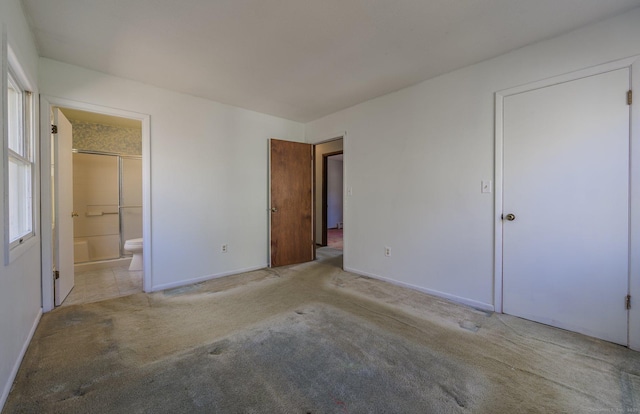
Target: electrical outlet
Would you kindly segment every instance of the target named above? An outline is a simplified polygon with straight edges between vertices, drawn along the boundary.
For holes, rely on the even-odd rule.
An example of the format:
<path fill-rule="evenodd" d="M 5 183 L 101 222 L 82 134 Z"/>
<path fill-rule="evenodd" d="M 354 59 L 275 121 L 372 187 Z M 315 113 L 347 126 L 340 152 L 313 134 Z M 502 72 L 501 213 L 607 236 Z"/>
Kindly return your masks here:
<path fill-rule="evenodd" d="M 386 257 L 390 257 L 391 255 L 391 248 L 385 246 L 385 255 Z"/>
<path fill-rule="evenodd" d="M 221 247 L 221 252 L 223 253 L 227 253 L 228 251 L 228 246 L 227 244 L 223 244 Z"/>

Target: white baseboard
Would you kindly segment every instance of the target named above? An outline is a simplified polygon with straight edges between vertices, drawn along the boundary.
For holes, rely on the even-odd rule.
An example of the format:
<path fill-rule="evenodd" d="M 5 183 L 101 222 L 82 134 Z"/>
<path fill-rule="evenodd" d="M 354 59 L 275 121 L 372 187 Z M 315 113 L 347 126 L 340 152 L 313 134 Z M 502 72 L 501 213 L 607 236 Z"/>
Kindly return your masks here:
<path fill-rule="evenodd" d="M 344 267 L 344 270 L 356 274 L 369 277 L 387 282 L 399 286 L 422 292 L 434 296 L 446 299 L 456 303 L 485 311 L 495 312 L 494 305 L 470 299 L 453 295 L 435 290 L 425 288 L 399 281 L 356 269 Z"/>
<path fill-rule="evenodd" d="M 175 288 L 202 282 L 222 277 L 253 271 L 263 269 L 269 266 L 265 263 L 264 265 L 246 268 L 238 269 L 226 272 L 185 280 L 170 283 L 154 286 L 153 286 L 151 290 L 152 292 Z"/>
<path fill-rule="evenodd" d="M 0 398 L 0 412 L 1 412 L 5 404 L 12 387 L 14 381 L 16 377 L 22 361 L 24 357 L 38 325 L 42 315 L 42 309 L 40 309 L 34 321 L 30 331 L 23 345 L 19 355 L 14 364 L 14 366 L 8 379 L 4 387 L 2 394 Z"/>

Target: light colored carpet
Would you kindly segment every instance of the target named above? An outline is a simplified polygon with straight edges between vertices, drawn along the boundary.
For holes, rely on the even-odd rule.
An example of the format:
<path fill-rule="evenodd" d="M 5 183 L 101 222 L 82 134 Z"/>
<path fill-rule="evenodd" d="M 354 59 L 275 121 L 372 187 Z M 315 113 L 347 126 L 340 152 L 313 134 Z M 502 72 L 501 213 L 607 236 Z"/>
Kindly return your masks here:
<path fill-rule="evenodd" d="M 3 413 L 455 413 L 551 413 L 638 412 L 640 408 L 640 354 L 613 344 L 504 315 L 486 313 L 392 285 L 341 271 L 341 251 L 322 248 L 317 262 L 276 269 L 257 271 L 154 294 L 139 294 L 100 302 L 60 308 L 43 316 Z"/>

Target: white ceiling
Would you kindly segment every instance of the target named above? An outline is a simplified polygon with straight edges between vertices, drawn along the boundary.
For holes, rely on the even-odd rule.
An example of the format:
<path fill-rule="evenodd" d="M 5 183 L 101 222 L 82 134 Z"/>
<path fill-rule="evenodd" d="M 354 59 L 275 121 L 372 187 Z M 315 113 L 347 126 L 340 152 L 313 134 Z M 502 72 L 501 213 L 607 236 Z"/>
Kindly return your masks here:
<path fill-rule="evenodd" d="M 22 0 L 33 29 L 41 56 L 134 80 L 297 121 L 306 122 L 449 71 L 472 64 L 626 11 L 640 5 L 640 0 L 119 0 Z"/>

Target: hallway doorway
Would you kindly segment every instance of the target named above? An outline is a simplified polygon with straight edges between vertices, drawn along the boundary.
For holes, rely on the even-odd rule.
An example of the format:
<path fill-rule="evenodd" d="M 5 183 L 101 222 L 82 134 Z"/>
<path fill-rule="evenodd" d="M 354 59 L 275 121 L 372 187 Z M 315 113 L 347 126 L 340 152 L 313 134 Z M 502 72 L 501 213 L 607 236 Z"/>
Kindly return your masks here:
<path fill-rule="evenodd" d="M 344 219 L 343 211 L 344 197 L 344 168 L 343 137 L 315 145 L 315 156 L 316 172 L 315 185 L 316 207 L 316 245 L 342 250 L 344 245 L 343 239 Z"/>
<path fill-rule="evenodd" d="M 323 238 L 326 238 L 326 246 L 341 250 L 343 249 L 343 229 L 344 227 L 343 214 L 343 152 L 323 156 L 323 206 L 325 206 L 323 210 Z"/>

